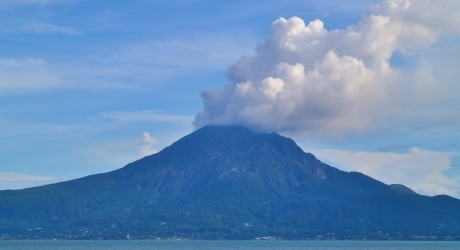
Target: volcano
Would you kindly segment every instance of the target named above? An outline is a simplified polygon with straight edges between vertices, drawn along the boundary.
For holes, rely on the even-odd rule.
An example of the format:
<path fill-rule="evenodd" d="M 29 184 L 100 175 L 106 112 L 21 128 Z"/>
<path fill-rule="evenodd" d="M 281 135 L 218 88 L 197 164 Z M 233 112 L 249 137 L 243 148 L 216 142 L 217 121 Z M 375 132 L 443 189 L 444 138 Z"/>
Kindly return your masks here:
<path fill-rule="evenodd" d="M 0 190 L 0 238 L 29 239 L 59 238 L 66 239 L 122 239 L 181 238 L 204 239 L 251 239 L 269 236 L 285 239 L 391 239 L 453 239 L 460 234 L 460 200 L 444 195 L 431 197 L 420 195 L 402 185 L 388 185 L 358 172 L 345 172 L 323 163 L 310 153 L 305 153 L 293 140 L 274 133 L 255 133 L 242 126 L 206 126 L 184 137 L 158 153 L 143 158 L 114 171 L 64 182 L 20 190 Z"/>

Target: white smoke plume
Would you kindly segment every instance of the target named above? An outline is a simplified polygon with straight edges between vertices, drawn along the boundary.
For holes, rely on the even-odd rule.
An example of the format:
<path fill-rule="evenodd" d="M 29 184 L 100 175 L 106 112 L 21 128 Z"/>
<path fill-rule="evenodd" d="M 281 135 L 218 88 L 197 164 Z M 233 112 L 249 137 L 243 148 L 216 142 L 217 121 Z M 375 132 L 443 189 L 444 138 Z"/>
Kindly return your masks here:
<path fill-rule="evenodd" d="M 255 56 L 244 56 L 228 69 L 227 73 L 228 83 L 220 90 L 204 90 L 202 95 L 204 107 L 195 117 L 194 125 L 198 128 L 207 124 L 219 124 L 224 125 L 237 124 L 247 126 L 258 131 L 312 131 L 329 133 L 334 132 L 364 130 L 376 124 L 386 116 L 399 110 L 420 108 L 437 99 L 436 95 L 443 87 L 421 64 L 415 69 L 399 69 L 391 66 L 391 58 L 396 52 L 409 57 L 427 49 L 436 43 L 442 35 L 460 33 L 460 1 L 444 0 L 387 0 L 371 7 L 371 13 L 357 24 L 350 26 L 343 30 L 326 30 L 320 20 L 313 21 L 306 25 L 302 19 L 295 17 L 288 19 L 280 18 L 272 24 L 268 37 L 256 46 Z"/>
<path fill-rule="evenodd" d="M 152 137 L 151 137 L 150 133 L 144 131 L 143 134 L 143 142 L 139 145 L 141 145 L 141 152 L 143 156 L 147 156 L 159 152 L 152 148 L 153 144 L 155 144 L 156 140 Z"/>

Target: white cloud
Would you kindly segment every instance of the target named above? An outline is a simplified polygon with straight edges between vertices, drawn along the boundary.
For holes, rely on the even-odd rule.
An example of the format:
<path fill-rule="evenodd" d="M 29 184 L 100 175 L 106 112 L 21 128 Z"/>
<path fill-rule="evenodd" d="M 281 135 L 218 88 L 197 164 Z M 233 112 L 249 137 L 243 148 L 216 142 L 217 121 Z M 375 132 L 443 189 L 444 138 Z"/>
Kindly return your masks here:
<path fill-rule="evenodd" d="M 0 94 L 28 91 L 39 89 L 57 87 L 60 85 L 60 77 L 52 68 L 48 63 L 40 59 L 31 58 L 23 59 L 18 59 L 0 58 Z"/>
<path fill-rule="evenodd" d="M 451 169 L 452 159 L 456 154 L 450 153 L 429 151 L 414 147 L 408 153 L 380 152 L 367 152 L 336 150 L 319 150 L 313 152 L 316 156 L 335 166 L 339 166 L 344 170 L 361 172 L 387 184 L 401 184 L 406 185 L 420 194 L 433 195 L 445 194 L 453 196 L 460 195 L 457 183 L 457 179 L 447 176 L 445 172 Z"/>
<path fill-rule="evenodd" d="M 29 32 L 48 34 L 51 33 L 72 34 L 77 34 L 77 32 L 74 28 L 70 27 L 61 26 L 49 23 L 37 22 L 32 22 L 27 25 L 22 29 Z"/>
<path fill-rule="evenodd" d="M 416 57 L 423 51 L 428 50 L 442 35 L 459 32 L 459 18 L 460 4 L 451 1 L 407 0 L 387 0 L 371 7 L 371 14 L 358 23 L 343 30 L 326 30 L 320 20 L 313 21 L 306 25 L 300 18 L 294 17 L 288 20 L 281 18 L 272 24 L 268 37 L 256 46 L 256 55 L 248 57 L 244 56 L 229 68 L 227 75 L 230 82 L 221 90 L 205 90 L 202 94 L 204 108 L 196 115 L 194 126 L 199 127 L 209 124 L 241 124 L 257 130 L 270 131 L 310 131 L 326 133 L 367 130 L 392 126 L 401 126 L 400 121 L 392 122 L 387 119 L 395 114 L 408 118 L 407 113 L 414 114 L 426 108 L 436 106 L 436 102 L 445 95 L 448 83 L 438 81 L 424 64 L 415 70 L 408 70 L 392 68 L 390 61 L 395 52 Z M 413 123 L 414 119 L 406 119 L 404 123 Z"/>

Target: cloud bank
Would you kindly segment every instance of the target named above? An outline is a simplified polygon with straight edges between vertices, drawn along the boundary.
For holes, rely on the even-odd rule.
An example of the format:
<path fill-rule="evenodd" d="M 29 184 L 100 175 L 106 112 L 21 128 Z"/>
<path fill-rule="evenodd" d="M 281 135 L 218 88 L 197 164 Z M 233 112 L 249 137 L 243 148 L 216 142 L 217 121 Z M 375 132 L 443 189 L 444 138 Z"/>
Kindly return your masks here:
<path fill-rule="evenodd" d="M 387 184 L 398 184 L 403 183 L 418 193 L 428 195 L 432 195 L 445 194 L 458 197 L 459 191 L 457 183 L 458 179 L 446 176 L 444 172 L 450 170 L 452 162 L 451 159 L 455 154 L 451 153 L 430 151 L 421 149 L 413 146 L 407 153 L 381 152 L 367 152 L 334 150 L 318 150 L 315 155 L 347 170 L 352 171 L 358 171 L 370 176 L 375 177 Z"/>
<path fill-rule="evenodd" d="M 436 43 L 442 35 L 460 33 L 460 14 L 460 2 L 439 0 L 387 0 L 371 7 L 371 14 L 361 20 L 358 24 L 350 26 L 343 30 L 334 30 L 328 31 L 319 19 L 306 24 L 302 19 L 295 17 L 288 19 L 280 18 L 272 24 L 268 37 L 256 46 L 255 56 L 244 56 L 229 68 L 227 73 L 228 83 L 221 90 L 206 90 L 202 92 L 203 108 L 195 117 L 194 126 L 198 128 L 207 124 L 240 124 L 259 131 L 295 132 L 306 131 L 329 133 L 349 131 L 359 131 L 379 127 L 388 115 L 397 114 L 404 117 L 409 110 L 419 110 L 434 104 L 442 95 L 443 83 L 436 80 L 422 63 L 406 68 L 397 68 L 392 66 L 393 55 L 399 54 L 405 57 L 416 57 Z"/>

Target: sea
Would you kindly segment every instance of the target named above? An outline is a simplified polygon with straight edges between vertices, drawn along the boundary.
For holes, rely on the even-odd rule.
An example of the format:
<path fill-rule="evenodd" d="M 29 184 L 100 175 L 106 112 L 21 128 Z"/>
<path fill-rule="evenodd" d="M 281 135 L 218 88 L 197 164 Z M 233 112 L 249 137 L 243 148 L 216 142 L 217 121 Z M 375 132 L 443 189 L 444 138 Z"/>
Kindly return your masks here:
<path fill-rule="evenodd" d="M 279 240 L 271 241 L 199 241 L 192 240 L 178 241 L 133 240 L 113 241 L 108 241 L 104 240 L 96 241 L 77 240 L 73 241 L 20 241 L 12 240 L 10 241 L 0 241 L 0 250 L 34 250 L 38 249 L 43 250 L 53 249 L 60 250 L 145 250 L 149 249 L 162 250 L 174 250 L 178 249 L 197 250 L 262 250 L 266 249 L 289 250 L 357 250 L 386 250 L 390 249 L 399 250 L 460 250 L 460 242 L 433 242 L 419 241 L 415 242 L 403 241 L 283 241 Z"/>

